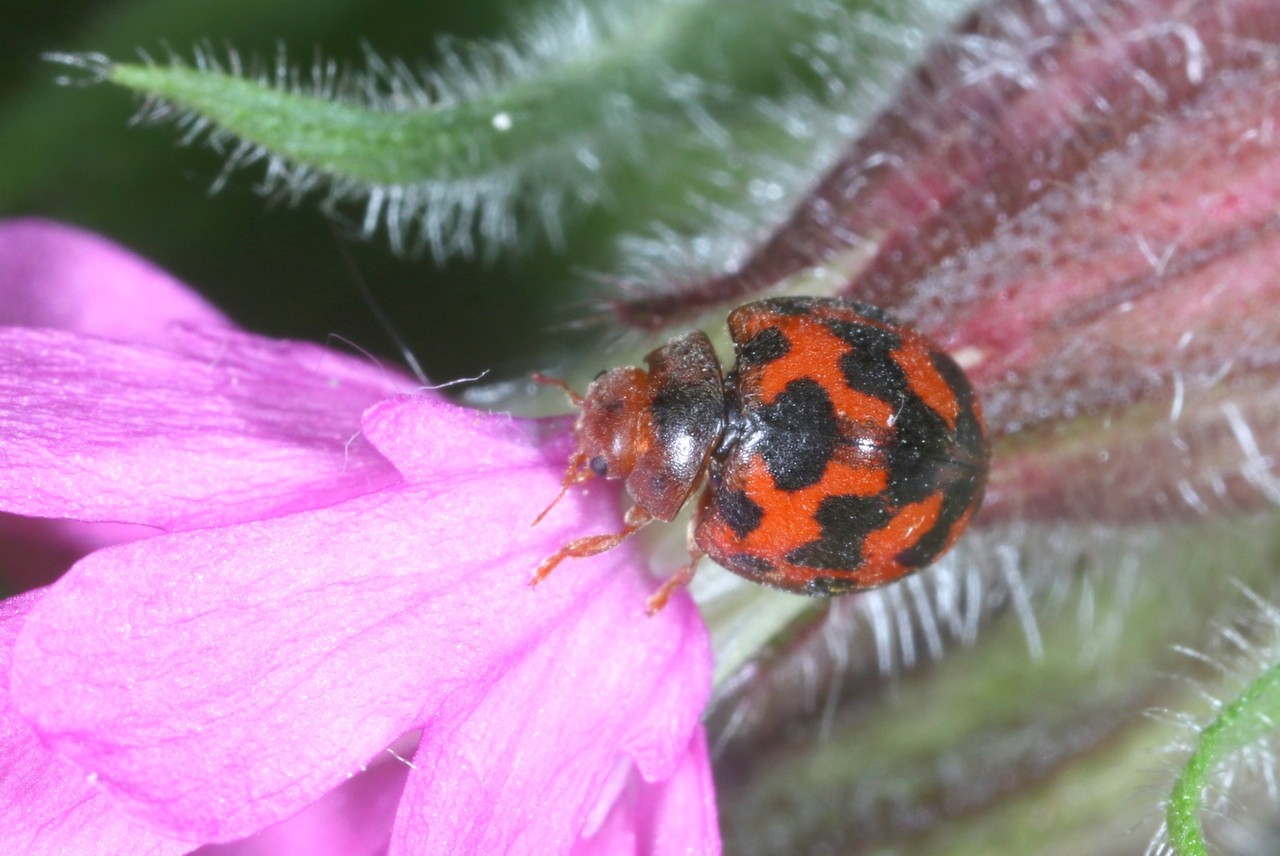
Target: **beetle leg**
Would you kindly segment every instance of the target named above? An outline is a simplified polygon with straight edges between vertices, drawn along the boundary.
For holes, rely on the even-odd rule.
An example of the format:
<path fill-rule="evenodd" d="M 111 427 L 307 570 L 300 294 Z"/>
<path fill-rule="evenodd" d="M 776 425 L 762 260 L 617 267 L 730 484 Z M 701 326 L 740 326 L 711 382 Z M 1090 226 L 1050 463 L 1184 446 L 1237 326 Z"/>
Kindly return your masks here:
<path fill-rule="evenodd" d="M 698 507 L 687 528 L 687 547 L 690 557 L 690 562 L 678 570 L 661 585 L 647 601 L 647 614 L 652 617 L 664 608 L 670 597 L 677 588 L 688 585 L 694 577 L 698 563 L 705 554 L 697 545 L 695 535 L 697 527 L 711 501 L 713 493 L 711 490 L 703 490 L 699 498 Z"/>
<path fill-rule="evenodd" d="M 568 558 L 583 558 L 595 555 L 615 548 L 654 519 L 650 513 L 639 506 L 635 504 L 626 512 L 624 529 L 616 533 L 591 536 L 576 539 L 570 542 L 540 564 L 529 585 L 535 586 L 551 573 L 559 563 Z"/>
<path fill-rule="evenodd" d="M 694 577 L 697 565 L 704 554 L 695 548 L 691 553 L 691 559 L 689 563 L 678 570 L 670 577 L 648 598 L 646 611 L 649 616 L 653 616 L 663 609 L 671 596 L 676 589 L 688 585 Z"/>

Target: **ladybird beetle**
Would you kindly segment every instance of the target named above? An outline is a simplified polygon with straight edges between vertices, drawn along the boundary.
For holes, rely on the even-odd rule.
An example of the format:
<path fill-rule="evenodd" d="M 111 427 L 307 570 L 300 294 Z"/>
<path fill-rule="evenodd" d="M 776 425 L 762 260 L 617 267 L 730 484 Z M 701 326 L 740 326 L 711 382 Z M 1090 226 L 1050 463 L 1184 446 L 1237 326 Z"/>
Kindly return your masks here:
<path fill-rule="evenodd" d="M 623 480 L 634 502 L 619 533 L 578 538 L 544 561 L 533 576 L 536 585 L 566 558 L 586 557 L 611 549 L 654 519 L 671 521 L 701 484 L 705 483 L 689 530 L 691 561 L 649 598 L 650 613 L 660 610 L 675 587 L 688 583 L 702 554 L 755 583 L 810 596 L 828 596 L 889 584 L 933 562 L 954 543 L 981 502 L 990 456 L 978 399 L 959 365 L 927 337 L 899 324 L 879 309 L 843 299 L 793 297 L 761 300 L 738 307 L 727 317 L 737 363 L 725 378 L 707 335 L 695 329 L 646 355 L 647 370 L 626 366 L 601 373 L 581 397 L 561 382 L 538 376 L 538 380 L 559 385 L 581 409 L 574 431 L 577 444 L 555 504 L 570 486 L 595 476 Z"/>

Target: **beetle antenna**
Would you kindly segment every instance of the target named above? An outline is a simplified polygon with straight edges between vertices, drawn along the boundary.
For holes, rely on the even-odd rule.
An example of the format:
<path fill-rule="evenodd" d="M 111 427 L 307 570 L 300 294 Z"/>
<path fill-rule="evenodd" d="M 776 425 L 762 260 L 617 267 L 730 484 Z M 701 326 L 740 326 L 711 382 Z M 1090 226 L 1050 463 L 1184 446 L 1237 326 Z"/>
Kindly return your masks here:
<path fill-rule="evenodd" d="M 566 393 L 572 404 L 580 407 L 583 403 L 583 396 L 578 393 L 573 389 L 563 380 L 535 372 L 531 375 L 531 379 L 536 383 L 558 387 Z"/>

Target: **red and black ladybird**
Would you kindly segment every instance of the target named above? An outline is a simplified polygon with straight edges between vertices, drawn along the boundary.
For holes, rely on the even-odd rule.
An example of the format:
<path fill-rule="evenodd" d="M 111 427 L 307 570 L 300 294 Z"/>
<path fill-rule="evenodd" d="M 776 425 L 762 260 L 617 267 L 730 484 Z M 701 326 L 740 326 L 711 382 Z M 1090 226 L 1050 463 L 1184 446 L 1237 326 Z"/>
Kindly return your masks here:
<path fill-rule="evenodd" d="M 578 538 L 544 561 L 534 576 L 535 585 L 565 558 L 590 556 L 612 548 L 654 519 L 670 521 L 705 481 L 690 531 L 691 561 L 650 598 L 650 611 L 660 609 L 676 586 L 687 583 L 703 554 L 731 571 L 766 586 L 814 596 L 828 596 L 889 584 L 933 562 L 954 543 L 980 504 L 987 476 L 989 452 L 980 406 L 969 381 L 954 360 L 922 334 L 898 324 L 881 310 L 841 298 L 771 298 L 741 306 L 727 317 L 737 363 L 725 378 L 707 335 L 693 330 L 646 355 L 647 370 L 627 366 L 602 373 L 581 397 L 564 387 L 581 412 L 575 427 L 577 445 L 560 491 L 594 476 L 623 480 L 634 502 L 619 533 Z"/>

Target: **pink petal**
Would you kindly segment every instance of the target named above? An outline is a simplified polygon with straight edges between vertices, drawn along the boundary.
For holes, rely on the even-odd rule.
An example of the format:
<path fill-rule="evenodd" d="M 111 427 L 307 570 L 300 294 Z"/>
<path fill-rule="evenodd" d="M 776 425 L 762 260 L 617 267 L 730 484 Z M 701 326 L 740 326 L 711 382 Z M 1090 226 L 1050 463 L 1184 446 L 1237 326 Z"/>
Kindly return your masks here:
<path fill-rule="evenodd" d="M 52 748 L 89 770 L 134 813 L 193 841 L 237 838 L 294 813 L 326 792 L 405 732 L 430 724 L 433 748 L 443 729 L 483 703 L 493 705 L 511 674 L 526 688 L 521 706 L 578 685 L 625 693 L 627 711 L 638 693 L 669 717 L 647 725 L 654 738 L 694 724 L 708 686 L 706 641 L 689 599 L 678 596 L 657 619 L 644 619 L 643 604 L 653 582 L 629 569 L 625 550 L 566 566 L 534 593 L 526 584 L 538 560 L 575 535 L 617 527 L 618 508 L 598 492 L 590 505 L 569 497 L 536 530 L 528 524 L 558 488 L 559 474 L 526 439 L 538 427 L 500 417 L 487 420 L 438 402 L 418 399 L 380 407 L 376 420 L 406 421 L 451 447 L 471 449 L 476 465 L 313 511 L 234 526 L 162 536 L 97 552 L 74 567 L 32 614 L 14 651 L 14 700 Z M 673 771 L 679 759 L 635 733 L 624 746 L 649 776 Z M 553 662 L 575 646 L 585 646 L 591 657 L 574 657 L 566 671 Z M 584 638 L 562 629 L 576 624 L 597 636 Z M 668 673 L 640 671 L 664 664 Z"/>
<path fill-rule="evenodd" d="M 358 416 L 369 404 L 409 385 L 402 377 L 310 344 L 274 341 L 229 330 L 172 330 L 168 350 L 138 347 L 48 329 L 0 328 L 0 503 L 0 510 L 24 515 L 138 523 L 172 530 L 257 518 L 325 504 L 370 491 L 399 480 L 392 467 L 358 436 Z"/>
<path fill-rule="evenodd" d="M 652 620 L 639 608 L 637 586 L 622 585 L 619 596 L 600 596 L 561 616 L 553 632 L 529 644 L 474 709 L 461 705 L 442 711 L 424 732 L 407 787 L 391 853 L 516 854 L 569 853 L 586 828 L 593 809 L 622 754 L 629 757 L 646 781 L 669 780 L 681 766 L 707 696 L 710 650 L 695 609 L 685 597 Z M 679 848 L 654 852 L 708 852 L 706 816 L 698 816 L 692 828 L 663 830 Z M 700 798 L 692 813 L 699 815 L 707 804 Z M 635 578 L 618 568 L 615 579 Z M 687 851 L 690 842 L 701 842 L 701 850 Z M 637 835 L 652 835 L 656 830 L 638 828 Z"/>
<path fill-rule="evenodd" d="M 10 657 L 15 639 L 28 613 L 45 594 L 38 590 L 0 602 L 0 771 L 0 852 L 36 856 L 40 854 L 127 853 L 141 856 L 183 853 L 189 848 L 184 844 L 157 835 L 120 814 L 111 800 L 81 772 L 47 750 L 27 723 L 16 713 L 9 699 L 7 681 Z"/>
<path fill-rule="evenodd" d="M 439 481 L 453 477 L 470 478 L 478 471 L 490 473 L 508 468 L 519 469 L 540 464 L 562 475 L 572 448 L 569 419 L 528 420 L 453 406 L 436 399 L 419 396 L 401 396 L 376 403 L 364 414 L 361 427 L 363 436 L 394 465 L 407 482 Z M 548 503 L 558 490 L 543 497 Z M 614 492 L 607 487 L 604 491 L 612 497 Z"/>
<path fill-rule="evenodd" d="M 409 768 L 403 757 L 412 755 L 417 743 L 416 735 L 375 758 L 368 766 L 295 815 L 239 841 L 208 845 L 195 851 L 192 856 L 379 856 L 386 853 L 397 806 Z"/>
<path fill-rule="evenodd" d="M 103 237 L 63 224 L 37 219 L 19 219 L 0 222 L 0 325 L 56 328 L 142 344 L 164 345 L 169 325 L 176 321 L 219 326 L 230 324 L 224 315 L 171 276 Z"/>
<path fill-rule="evenodd" d="M 579 841 L 572 851 L 573 856 L 618 856 L 623 853 L 638 856 L 662 856 L 669 854 L 717 854 L 721 851 L 714 788 L 705 731 L 699 726 L 676 772 L 666 781 L 646 782 L 631 769 L 626 769 L 626 780 L 621 791 L 609 806 L 609 812 L 600 827 Z"/>

